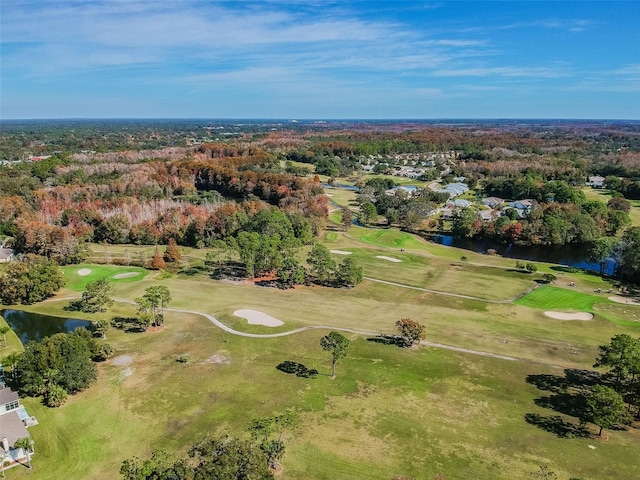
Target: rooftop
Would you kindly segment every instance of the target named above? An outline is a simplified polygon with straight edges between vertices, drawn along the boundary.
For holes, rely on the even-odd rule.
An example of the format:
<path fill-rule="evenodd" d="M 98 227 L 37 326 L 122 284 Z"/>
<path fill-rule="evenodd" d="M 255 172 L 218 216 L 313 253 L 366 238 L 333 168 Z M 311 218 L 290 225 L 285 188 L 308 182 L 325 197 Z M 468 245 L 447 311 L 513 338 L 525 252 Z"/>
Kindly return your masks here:
<path fill-rule="evenodd" d="M 8 386 L 4 388 L 0 389 L 0 405 L 3 406 L 8 403 L 16 401 L 19 401 L 19 396 L 17 392 L 12 391 Z M 3 420 L 4 423 L 4 417 Z"/>
<path fill-rule="evenodd" d="M 30 437 L 30 435 L 24 423 L 20 418 L 16 411 L 12 411 L 2 416 L 0 424 L 0 438 L 7 438 L 10 447 L 12 447 L 17 440 L 21 438 Z M 0 451 L 2 451 L 1 441 L 0 443 Z"/>

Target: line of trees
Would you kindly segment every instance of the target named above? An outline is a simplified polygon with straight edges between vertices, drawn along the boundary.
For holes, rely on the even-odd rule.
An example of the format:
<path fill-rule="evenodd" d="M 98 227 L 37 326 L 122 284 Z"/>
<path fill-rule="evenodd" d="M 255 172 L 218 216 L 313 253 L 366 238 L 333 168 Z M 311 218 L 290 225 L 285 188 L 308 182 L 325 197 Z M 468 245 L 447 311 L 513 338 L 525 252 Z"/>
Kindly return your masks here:
<path fill-rule="evenodd" d="M 7 264 L 5 271 L 0 277 L 0 301 L 6 305 L 19 304 L 32 304 L 53 296 L 58 290 L 64 286 L 64 280 L 56 262 L 47 258 L 33 254 L 27 254 Z"/>

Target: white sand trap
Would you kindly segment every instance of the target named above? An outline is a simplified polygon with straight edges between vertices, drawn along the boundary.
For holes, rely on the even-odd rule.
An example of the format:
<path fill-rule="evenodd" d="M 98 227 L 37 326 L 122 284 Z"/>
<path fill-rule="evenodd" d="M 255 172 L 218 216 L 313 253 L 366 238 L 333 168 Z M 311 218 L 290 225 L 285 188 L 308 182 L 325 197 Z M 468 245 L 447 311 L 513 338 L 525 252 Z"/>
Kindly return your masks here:
<path fill-rule="evenodd" d="M 116 279 L 120 279 L 134 277 L 139 275 L 141 273 L 137 272 L 125 272 L 127 273 L 122 273 L 114 275 L 113 278 Z"/>
<path fill-rule="evenodd" d="M 77 269 L 77 274 L 80 276 L 86 276 L 92 273 L 92 270 L 87 268 Z"/>
<path fill-rule="evenodd" d="M 250 309 L 242 309 L 234 312 L 234 315 L 243 318 L 247 320 L 249 324 L 254 325 L 259 325 L 271 327 L 276 327 L 285 324 L 281 321 L 264 313 Z"/>
<path fill-rule="evenodd" d="M 608 299 L 617 303 L 629 304 L 634 305 L 639 305 L 640 307 L 640 299 L 636 298 L 631 298 L 619 296 L 615 295 L 617 296 L 612 296 L 608 297 Z"/>
<path fill-rule="evenodd" d="M 581 312 L 573 313 L 550 311 L 545 311 L 544 314 L 548 317 L 560 320 L 578 320 L 587 321 L 593 319 L 593 314 L 586 312 Z"/>
<path fill-rule="evenodd" d="M 402 260 L 396 258 L 385 256 L 376 256 L 376 258 L 382 259 L 388 261 L 398 263 L 402 261 Z"/>
<path fill-rule="evenodd" d="M 340 250 L 330 250 L 331 253 L 341 255 L 351 255 L 352 253 L 352 252 Z"/>

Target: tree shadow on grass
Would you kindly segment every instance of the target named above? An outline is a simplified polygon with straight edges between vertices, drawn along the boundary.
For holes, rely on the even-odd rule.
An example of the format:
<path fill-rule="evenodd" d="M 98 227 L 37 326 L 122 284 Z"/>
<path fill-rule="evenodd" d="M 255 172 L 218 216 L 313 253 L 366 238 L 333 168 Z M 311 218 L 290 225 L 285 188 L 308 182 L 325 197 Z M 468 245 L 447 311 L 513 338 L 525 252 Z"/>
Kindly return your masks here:
<path fill-rule="evenodd" d="M 541 407 L 551 409 L 557 412 L 578 418 L 585 411 L 586 405 L 586 397 L 581 393 L 574 394 L 563 392 L 548 396 L 539 397 L 534 400 L 535 404 Z"/>
<path fill-rule="evenodd" d="M 598 372 L 580 369 L 564 369 L 564 376 L 548 374 L 530 375 L 526 377 L 526 382 L 535 386 L 540 390 L 550 392 L 551 395 L 539 397 L 533 400 L 536 405 L 578 419 L 585 410 L 586 406 L 586 394 L 593 385 L 602 382 L 602 376 Z M 555 415 L 545 416 L 533 413 L 529 413 L 524 416 L 527 423 L 534 425 L 561 438 L 592 437 L 591 432 L 582 424 L 575 424 L 567 420 L 562 415 Z"/>
<path fill-rule="evenodd" d="M 212 279 L 221 280 L 234 280 L 245 279 L 247 275 L 246 266 L 239 262 L 232 261 L 228 261 L 215 266 L 210 276 Z"/>
<path fill-rule="evenodd" d="M 403 348 L 407 347 L 407 343 L 403 337 L 394 335 L 378 335 L 380 336 L 366 338 L 370 342 L 379 343 L 385 345 L 393 345 L 398 347 Z"/>
<path fill-rule="evenodd" d="M 526 422 L 548 432 L 556 435 L 561 438 L 587 438 L 592 437 L 592 433 L 583 425 L 571 423 L 559 415 L 544 416 L 536 413 L 528 413 L 524 415 Z"/>
<path fill-rule="evenodd" d="M 179 273 L 183 275 L 190 276 L 194 276 L 198 274 L 206 274 L 210 272 L 210 267 L 203 265 L 193 265 L 195 266 L 190 266 L 180 269 Z"/>
<path fill-rule="evenodd" d="M 137 318 L 133 317 L 112 317 L 111 323 L 114 328 L 122 330 L 127 333 L 142 332 L 146 331 L 146 328 L 141 326 Z"/>
<path fill-rule="evenodd" d="M 565 392 L 570 389 L 577 389 L 582 390 L 586 387 L 590 387 L 597 384 L 602 383 L 603 378 L 601 374 L 594 371 L 579 369 L 564 369 L 565 375 L 563 376 L 547 374 L 533 375 L 526 376 L 526 382 L 536 386 L 539 390 L 550 391 L 556 393 Z"/>
<path fill-rule="evenodd" d="M 526 378 L 526 382 L 536 386 L 539 390 L 550 391 L 556 393 L 564 391 L 569 387 L 567 379 L 561 376 L 548 374 L 541 374 L 539 375 L 528 375 Z"/>
<path fill-rule="evenodd" d="M 299 377 L 306 378 L 315 378 L 319 372 L 315 369 L 309 369 L 304 365 L 296 362 L 290 361 L 285 361 L 276 366 L 276 369 L 288 374 L 294 374 Z"/>

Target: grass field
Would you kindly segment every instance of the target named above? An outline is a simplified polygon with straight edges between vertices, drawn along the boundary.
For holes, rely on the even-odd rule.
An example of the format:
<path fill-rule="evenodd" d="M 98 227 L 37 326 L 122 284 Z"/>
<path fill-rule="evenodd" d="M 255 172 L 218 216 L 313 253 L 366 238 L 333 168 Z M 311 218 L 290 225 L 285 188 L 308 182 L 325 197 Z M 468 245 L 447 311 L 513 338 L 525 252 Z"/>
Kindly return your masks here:
<path fill-rule="evenodd" d="M 348 250 L 364 267 L 366 276 L 400 284 L 392 285 L 366 280 L 352 290 L 307 286 L 284 290 L 210 279 L 206 273 L 163 275 L 155 271 L 114 282 L 115 298 L 136 299 L 151 285 L 167 285 L 173 298 L 169 307 L 209 313 L 236 330 L 260 334 L 287 331 L 298 327 L 324 325 L 393 334 L 395 320 L 411 317 L 427 326 L 427 338 L 432 342 L 513 357 L 517 362 L 429 347 L 405 349 L 376 342 L 364 335 L 346 334 L 352 342 L 350 356 L 338 364 L 336 380 L 329 379 L 330 358 L 319 346 L 319 340 L 328 330 L 313 330 L 278 338 L 244 338 L 224 332 L 200 315 L 168 312 L 164 329 L 147 333 L 108 332 L 108 339 L 120 359 L 130 357 L 130 365 L 111 360 L 100 364 L 98 383 L 57 409 L 46 409 L 36 398 L 23 399 L 28 411 L 41 423 L 30 429 L 36 448 L 33 471 L 18 467 L 7 472 L 7 479 L 117 479 L 120 462 L 135 455 L 144 457 L 158 447 L 181 456 L 191 444 L 210 432 L 243 435 L 251 418 L 270 415 L 292 406 L 301 412 L 302 427 L 287 439 L 287 453 L 279 479 L 389 479 L 396 474 L 427 480 L 441 473 L 450 479 L 528 480 L 542 465 L 550 467 L 563 480 L 570 478 L 636 480 L 640 466 L 636 455 L 639 430 L 609 431 L 608 442 L 586 437 L 563 438 L 552 432 L 556 426 L 578 425 L 575 417 L 544 407 L 551 393 L 535 387 L 535 379 L 563 376 L 563 368 L 591 369 L 598 347 L 617 333 L 640 334 L 640 307 L 611 303 L 605 294 L 594 294 L 596 288 L 609 288 L 607 281 L 589 274 L 557 272 L 551 264 L 540 264 L 536 276 L 513 272 L 513 260 L 467 252 L 429 243 L 405 232 L 354 227 L 347 232 L 328 232 L 323 240 L 330 249 Z M 59 297 L 77 296 L 88 281 L 138 270 L 134 267 L 82 265 L 64 267 L 68 284 Z M 543 285 L 514 302 L 497 303 L 443 295 L 406 286 L 506 301 L 535 285 L 534 279 L 548 271 L 558 275 L 556 285 Z M 257 309 L 285 322 L 281 327 L 250 326 L 232 313 L 239 308 Z M 592 321 L 558 321 L 544 316 L 547 309 L 589 311 L 596 315 Z M 302 378 L 281 372 L 275 367 L 287 359 L 320 371 L 317 379 Z M 64 317 L 67 299 L 29 306 L 24 309 Z M 108 312 L 90 315 L 94 319 L 135 315 L 135 306 L 117 302 Z M 92 269 L 91 275 L 79 277 L 77 269 Z M 378 259 L 380 255 L 401 259 L 401 263 Z M 206 251 L 193 251 L 193 258 L 201 258 Z M 180 355 L 187 355 L 188 364 L 177 362 Z"/>

